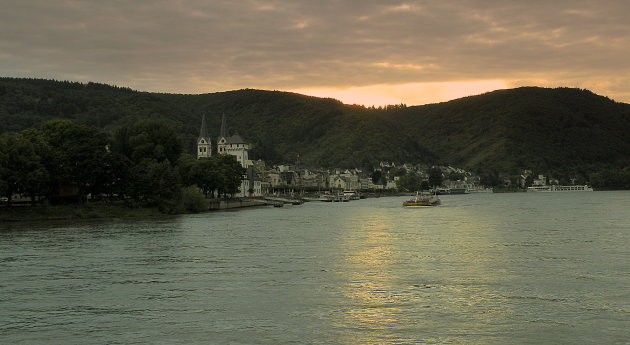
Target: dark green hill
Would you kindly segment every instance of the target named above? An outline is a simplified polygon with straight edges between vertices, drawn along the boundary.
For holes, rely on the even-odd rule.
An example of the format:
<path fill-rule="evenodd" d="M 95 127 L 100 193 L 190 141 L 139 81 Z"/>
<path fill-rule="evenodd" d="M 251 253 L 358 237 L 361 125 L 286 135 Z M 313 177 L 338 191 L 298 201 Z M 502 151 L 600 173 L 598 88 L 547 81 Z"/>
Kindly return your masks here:
<path fill-rule="evenodd" d="M 604 167 L 625 167 L 630 165 L 630 105 L 616 102 L 586 90 L 563 88 L 550 89 L 533 87 L 497 91 L 443 103 L 403 109 L 392 116 L 407 130 L 407 134 L 416 133 L 424 145 L 448 161 L 461 166 L 509 171 L 519 167 L 543 171 L 590 171 Z"/>
<path fill-rule="evenodd" d="M 347 106 L 336 100 L 319 98 L 284 92 L 255 90 L 243 90 L 197 95 L 180 95 L 139 92 L 128 89 L 92 83 L 86 84 L 33 79 L 0 78 L 0 131 L 16 131 L 35 126 L 52 119 L 69 119 L 78 123 L 111 130 L 119 126 L 147 118 L 158 119 L 167 122 L 179 133 L 186 149 L 192 153 L 201 122 L 201 114 L 206 114 L 210 134 L 214 137 L 218 136 L 222 114 L 226 115 L 229 129 L 232 134 L 237 132 L 253 144 L 251 157 L 278 162 L 295 162 L 299 153 L 301 162 L 310 165 L 358 167 L 384 159 L 400 161 L 427 162 L 436 158 L 411 138 L 397 132 L 396 125 L 382 118 L 382 112 L 368 111 L 364 108 Z"/>
<path fill-rule="evenodd" d="M 222 114 L 226 115 L 231 134 L 237 132 L 253 144 L 251 157 L 278 162 L 294 162 L 299 153 L 301 162 L 308 165 L 359 167 L 382 160 L 418 163 L 436 161 L 480 170 L 489 169 L 507 172 L 521 168 L 543 171 L 573 171 L 585 173 L 608 167 L 619 168 L 630 166 L 630 105 L 616 102 L 585 90 L 564 88 L 550 89 L 531 87 L 497 91 L 443 103 L 422 106 L 389 108 L 384 110 L 345 105 L 338 101 L 276 91 L 243 90 L 197 95 L 158 94 L 93 83 L 62 82 L 36 79 L 0 78 L 0 131 L 17 131 L 38 125 L 48 120 L 59 118 L 110 130 L 145 118 L 158 119 L 171 125 L 180 136 L 187 151 L 193 152 L 202 114 L 207 114 L 209 132 L 215 138 L 218 134 Z"/>

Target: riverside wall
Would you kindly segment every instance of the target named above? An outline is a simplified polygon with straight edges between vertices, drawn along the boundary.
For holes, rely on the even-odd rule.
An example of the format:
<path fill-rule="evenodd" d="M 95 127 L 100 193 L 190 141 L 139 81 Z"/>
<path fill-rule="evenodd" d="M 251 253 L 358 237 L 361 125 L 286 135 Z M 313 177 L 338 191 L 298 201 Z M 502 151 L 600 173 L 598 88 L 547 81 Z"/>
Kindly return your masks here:
<path fill-rule="evenodd" d="M 266 204 L 258 200 L 236 199 L 228 199 L 224 200 L 214 200 L 210 201 L 209 210 L 225 210 L 230 209 L 250 207 L 259 206 L 265 206 Z"/>

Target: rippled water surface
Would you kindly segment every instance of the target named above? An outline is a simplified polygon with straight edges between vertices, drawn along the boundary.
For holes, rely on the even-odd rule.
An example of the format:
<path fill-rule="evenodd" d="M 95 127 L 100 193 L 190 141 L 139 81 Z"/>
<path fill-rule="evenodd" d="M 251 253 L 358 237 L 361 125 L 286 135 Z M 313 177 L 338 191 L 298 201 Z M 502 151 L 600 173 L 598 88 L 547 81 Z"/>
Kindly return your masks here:
<path fill-rule="evenodd" d="M 406 209 L 400 206 L 404 198 L 377 198 L 344 203 L 311 203 L 281 208 L 262 208 L 149 220 L 95 221 L 76 223 L 0 224 L 0 343 L 5 344 L 630 344 L 630 192 L 598 192 L 590 193 L 533 193 L 444 196 L 440 208 Z"/>

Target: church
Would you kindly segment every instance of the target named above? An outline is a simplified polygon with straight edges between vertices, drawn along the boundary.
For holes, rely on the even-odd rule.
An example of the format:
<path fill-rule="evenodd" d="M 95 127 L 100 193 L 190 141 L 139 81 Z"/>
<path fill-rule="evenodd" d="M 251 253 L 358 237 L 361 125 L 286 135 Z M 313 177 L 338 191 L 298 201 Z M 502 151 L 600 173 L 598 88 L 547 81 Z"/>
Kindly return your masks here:
<path fill-rule="evenodd" d="M 248 151 L 250 146 L 240 135 L 236 134 L 230 136 L 227 129 L 225 114 L 223 114 L 220 132 L 216 142 L 217 154 L 226 154 L 234 156 L 241 166 L 247 170 L 241 182 L 241 186 L 236 196 L 245 197 L 249 197 L 262 196 L 262 190 L 261 183 L 258 172 L 253 163 L 248 156 Z M 202 118 L 201 130 L 197 142 L 197 158 L 200 159 L 212 156 L 212 144 L 211 139 L 208 133 L 205 114 Z"/>

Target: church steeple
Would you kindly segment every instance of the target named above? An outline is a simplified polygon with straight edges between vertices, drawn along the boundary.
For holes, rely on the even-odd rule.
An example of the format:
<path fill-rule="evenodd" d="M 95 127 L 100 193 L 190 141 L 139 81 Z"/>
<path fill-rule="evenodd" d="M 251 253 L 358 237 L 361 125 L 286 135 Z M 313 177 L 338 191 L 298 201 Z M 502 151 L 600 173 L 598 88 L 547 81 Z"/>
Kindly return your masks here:
<path fill-rule="evenodd" d="M 226 150 L 226 145 L 229 138 L 229 134 L 227 129 L 227 125 L 225 115 L 225 113 L 223 113 L 219 137 L 217 139 L 217 152 L 221 154 L 222 153 L 227 153 Z"/>
<path fill-rule="evenodd" d="M 199 136 L 197 142 L 197 158 L 211 157 L 211 142 L 208 133 L 205 113 L 202 117 L 202 122 Z"/>
<path fill-rule="evenodd" d="M 208 133 L 205 114 L 203 115 L 202 116 L 202 121 L 199 138 L 206 138 L 208 137 Z"/>
<path fill-rule="evenodd" d="M 225 117 L 225 113 L 223 113 L 222 117 L 222 121 L 220 131 L 220 137 L 226 138 L 226 140 L 229 136 L 229 133 L 228 133 L 226 121 Z"/>

